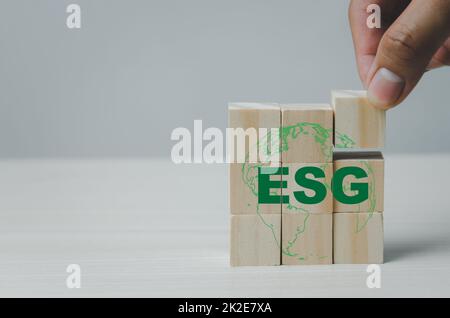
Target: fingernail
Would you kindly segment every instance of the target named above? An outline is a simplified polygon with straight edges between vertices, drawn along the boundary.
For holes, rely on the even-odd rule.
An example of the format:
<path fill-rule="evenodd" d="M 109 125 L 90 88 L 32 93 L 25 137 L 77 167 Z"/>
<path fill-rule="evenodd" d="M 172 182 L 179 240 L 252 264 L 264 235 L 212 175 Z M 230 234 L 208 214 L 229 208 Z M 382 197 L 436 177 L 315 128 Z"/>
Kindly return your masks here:
<path fill-rule="evenodd" d="M 394 105 L 399 98 L 405 86 L 405 81 L 400 77 L 386 68 L 382 68 L 377 71 L 369 85 L 368 92 L 368 98 L 370 103 L 377 107 L 382 108 L 387 108 Z"/>

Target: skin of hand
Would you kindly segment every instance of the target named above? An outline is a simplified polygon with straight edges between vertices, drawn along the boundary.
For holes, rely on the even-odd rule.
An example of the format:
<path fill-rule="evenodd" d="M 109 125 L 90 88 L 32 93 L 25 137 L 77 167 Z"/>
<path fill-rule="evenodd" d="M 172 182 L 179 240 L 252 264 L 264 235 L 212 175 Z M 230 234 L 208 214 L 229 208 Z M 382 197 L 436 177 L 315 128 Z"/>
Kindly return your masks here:
<path fill-rule="evenodd" d="M 426 71 L 450 64 L 450 0 L 352 0 L 349 7 L 349 17 L 359 74 L 362 81 L 368 92 L 369 103 L 378 108 L 385 109 L 391 108 L 402 102 L 412 91 Z M 367 19 L 369 15 L 366 8 L 371 4 L 378 4 L 381 9 L 381 28 L 370 29 L 367 25 Z"/>

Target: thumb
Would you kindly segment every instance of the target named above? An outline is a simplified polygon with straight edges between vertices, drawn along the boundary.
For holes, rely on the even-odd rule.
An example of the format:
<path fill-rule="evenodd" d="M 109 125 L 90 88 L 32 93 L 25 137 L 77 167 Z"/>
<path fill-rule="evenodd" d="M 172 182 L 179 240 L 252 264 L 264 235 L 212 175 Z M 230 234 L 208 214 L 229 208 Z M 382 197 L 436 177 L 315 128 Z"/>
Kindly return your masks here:
<path fill-rule="evenodd" d="M 413 0 L 410 4 L 384 34 L 378 47 L 377 53 L 371 69 L 368 75 L 368 99 L 377 108 L 387 109 L 400 103 L 406 98 L 416 85 L 426 70 L 434 54 L 445 41 L 450 33 L 450 0 Z"/>

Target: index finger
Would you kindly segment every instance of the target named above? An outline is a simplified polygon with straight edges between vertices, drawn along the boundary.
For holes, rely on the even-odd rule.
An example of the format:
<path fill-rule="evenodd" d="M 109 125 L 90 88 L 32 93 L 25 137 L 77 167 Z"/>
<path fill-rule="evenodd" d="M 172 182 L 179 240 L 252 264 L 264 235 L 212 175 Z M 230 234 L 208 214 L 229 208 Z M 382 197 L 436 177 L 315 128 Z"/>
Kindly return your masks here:
<path fill-rule="evenodd" d="M 359 75 L 365 87 L 369 84 L 367 76 L 371 68 L 375 58 L 379 44 L 384 33 L 400 14 L 409 4 L 412 0 L 352 0 L 349 7 L 349 20 L 354 46 L 356 59 Z M 367 20 L 371 13 L 366 10 L 372 4 L 378 5 L 381 9 L 381 28 L 369 28 L 367 24 Z"/>

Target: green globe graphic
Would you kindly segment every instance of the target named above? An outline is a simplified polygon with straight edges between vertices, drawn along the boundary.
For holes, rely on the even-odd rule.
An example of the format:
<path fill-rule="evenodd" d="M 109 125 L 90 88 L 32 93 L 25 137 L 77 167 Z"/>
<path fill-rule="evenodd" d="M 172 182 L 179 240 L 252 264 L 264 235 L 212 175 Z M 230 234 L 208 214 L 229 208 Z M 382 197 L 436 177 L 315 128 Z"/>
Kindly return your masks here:
<path fill-rule="evenodd" d="M 271 148 L 272 154 L 278 151 L 280 155 L 301 140 L 308 141 L 312 140 L 320 146 L 320 149 L 327 162 L 332 162 L 333 154 L 333 145 L 332 141 L 333 129 L 328 129 L 316 123 L 301 122 L 294 125 L 283 127 L 280 133 L 281 146 Z M 291 250 L 297 243 L 303 239 L 303 234 L 307 230 L 311 213 L 306 205 L 297 202 L 294 204 L 287 204 L 282 207 L 292 213 L 296 213 L 301 217 L 292 236 L 286 239 L 281 241 L 278 239 L 274 225 L 266 220 L 263 213 L 260 213 L 260 203 L 254 206 L 255 212 L 259 219 L 267 228 L 271 232 L 276 244 L 280 247 L 282 254 L 303 261 L 311 257 L 319 259 L 330 257 L 332 255 L 314 255 L 308 251 L 294 252 Z M 369 206 L 368 213 L 364 214 L 359 214 L 355 230 L 355 234 L 364 229 L 373 214 L 376 205 L 375 178 L 373 178 L 373 169 L 366 161 L 362 160 L 359 162 L 368 174 L 368 180 Z M 242 164 L 241 171 L 241 179 L 254 196 L 258 196 L 258 170 L 265 164 L 257 163 L 248 164 L 247 162 Z M 337 131 L 334 133 L 335 143 L 334 148 L 339 149 L 346 149 L 355 147 L 355 142 L 348 136 Z M 255 146 L 257 151 L 262 147 L 269 148 L 271 137 L 269 132 Z M 348 180 L 343 182 L 343 191 L 347 193 L 351 193 L 351 184 Z M 332 191 L 332 184 L 324 184 L 328 191 Z M 274 192 L 270 194 L 278 194 Z M 282 241 L 286 243 L 282 245 Z M 249 154 L 245 157 L 248 158 Z"/>

